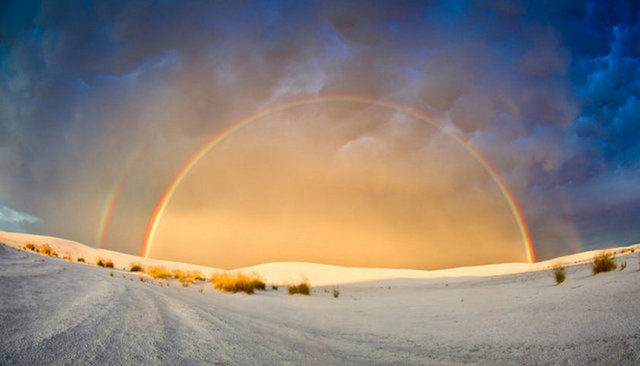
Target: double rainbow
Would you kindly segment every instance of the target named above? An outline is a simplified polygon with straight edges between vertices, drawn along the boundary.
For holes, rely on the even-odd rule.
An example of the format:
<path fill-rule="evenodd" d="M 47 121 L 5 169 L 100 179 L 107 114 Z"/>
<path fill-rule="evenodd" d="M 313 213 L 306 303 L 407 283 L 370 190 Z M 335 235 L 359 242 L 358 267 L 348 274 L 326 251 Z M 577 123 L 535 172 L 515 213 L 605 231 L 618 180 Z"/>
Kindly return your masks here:
<path fill-rule="evenodd" d="M 523 218 L 522 213 L 510 191 L 493 166 L 471 145 L 459 134 L 455 130 L 432 117 L 424 113 L 392 101 L 375 99 L 359 96 L 337 95 L 317 96 L 293 100 L 267 107 L 243 118 L 217 134 L 192 155 L 186 163 L 173 178 L 153 212 L 148 223 L 141 251 L 141 256 L 148 257 L 151 251 L 153 239 L 158 227 L 161 218 L 169 202 L 180 184 L 197 163 L 216 145 L 236 131 L 268 115 L 305 104 L 332 102 L 368 104 L 385 107 L 403 112 L 418 119 L 428 123 L 448 134 L 456 140 L 481 164 L 498 186 L 506 200 L 512 212 L 521 234 L 527 258 L 530 263 L 535 262 L 535 255 L 532 245 L 529 232 Z"/>

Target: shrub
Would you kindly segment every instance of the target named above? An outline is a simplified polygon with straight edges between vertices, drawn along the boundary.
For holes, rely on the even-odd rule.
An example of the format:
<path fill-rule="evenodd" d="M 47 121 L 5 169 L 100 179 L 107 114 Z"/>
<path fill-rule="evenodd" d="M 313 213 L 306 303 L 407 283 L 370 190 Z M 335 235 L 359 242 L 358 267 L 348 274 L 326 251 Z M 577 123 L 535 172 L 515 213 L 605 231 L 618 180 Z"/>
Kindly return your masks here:
<path fill-rule="evenodd" d="M 244 292 L 248 294 L 253 294 L 255 289 L 262 290 L 266 289 L 266 285 L 257 275 L 249 276 L 239 273 L 234 274 L 224 273 L 211 276 L 211 281 L 216 289 L 231 293 Z"/>
<path fill-rule="evenodd" d="M 52 250 L 50 246 L 45 244 L 39 247 L 39 252 L 46 255 L 51 255 L 52 251 Z"/>
<path fill-rule="evenodd" d="M 104 267 L 109 268 L 114 268 L 114 264 L 112 260 L 106 260 L 104 263 Z"/>
<path fill-rule="evenodd" d="M 274 285 L 271 286 L 272 290 L 278 290 L 278 286 Z"/>
<path fill-rule="evenodd" d="M 333 296 L 334 298 L 338 298 L 340 294 L 340 292 L 339 288 L 335 288 L 333 291 Z"/>
<path fill-rule="evenodd" d="M 77 257 L 77 262 L 85 263 L 85 259 L 81 257 L 79 257 L 78 259 Z"/>
<path fill-rule="evenodd" d="M 626 259 L 624 262 L 623 260 L 620 264 L 620 271 L 624 270 L 626 268 L 627 264 Z"/>
<path fill-rule="evenodd" d="M 50 254 L 51 256 L 58 257 L 58 253 L 54 251 L 51 251 Z"/>
<path fill-rule="evenodd" d="M 28 243 L 25 245 L 25 249 L 33 251 L 36 249 L 35 245 L 32 243 Z"/>
<path fill-rule="evenodd" d="M 614 270 L 617 266 L 614 259 L 612 254 L 608 252 L 604 251 L 595 257 L 594 256 L 594 261 L 592 266 L 593 274 L 597 274 L 601 272 L 608 272 Z"/>
<path fill-rule="evenodd" d="M 98 259 L 96 263 L 97 267 L 98 266 L 104 267 L 105 266 L 104 261 L 103 259 Z"/>
<path fill-rule="evenodd" d="M 566 278 L 566 269 L 563 267 L 559 266 L 555 266 L 553 269 L 555 280 L 558 285 L 564 282 Z"/>
<path fill-rule="evenodd" d="M 72 261 L 72 260 L 71 256 L 67 255 L 66 256 L 65 254 L 64 259 L 68 261 Z"/>
<path fill-rule="evenodd" d="M 130 271 L 133 272 L 142 272 L 143 270 L 143 268 L 139 265 L 133 265 L 132 267 L 131 265 Z"/>
<path fill-rule="evenodd" d="M 634 253 L 635 251 L 635 247 L 631 247 L 630 251 L 632 252 L 630 253 Z"/>
<path fill-rule="evenodd" d="M 110 273 L 111 278 L 112 277 L 113 277 L 114 274 L 112 270 Z"/>
<path fill-rule="evenodd" d="M 154 279 L 166 279 L 170 278 L 170 274 L 164 268 L 158 267 L 149 267 L 144 271 Z"/>
<path fill-rule="evenodd" d="M 288 293 L 291 295 L 296 294 L 309 295 L 310 291 L 310 286 L 306 283 L 304 282 L 297 285 L 293 285 L 288 287 Z"/>

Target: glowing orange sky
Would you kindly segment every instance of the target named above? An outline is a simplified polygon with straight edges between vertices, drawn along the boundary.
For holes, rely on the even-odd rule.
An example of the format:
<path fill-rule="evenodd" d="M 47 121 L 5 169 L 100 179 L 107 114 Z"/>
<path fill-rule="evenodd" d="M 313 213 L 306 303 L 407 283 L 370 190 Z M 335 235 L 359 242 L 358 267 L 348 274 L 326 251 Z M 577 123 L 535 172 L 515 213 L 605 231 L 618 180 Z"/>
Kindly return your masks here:
<path fill-rule="evenodd" d="M 154 257 L 201 263 L 224 268 L 233 268 L 274 261 L 305 261 L 354 266 L 410 268 L 435 268 L 462 265 L 526 260 L 521 237 L 511 211 L 499 189 L 479 163 L 452 137 L 414 117 L 372 106 L 336 106 L 319 105 L 300 107 L 274 114 L 228 137 L 207 155 L 187 176 L 167 208 L 154 241 Z"/>

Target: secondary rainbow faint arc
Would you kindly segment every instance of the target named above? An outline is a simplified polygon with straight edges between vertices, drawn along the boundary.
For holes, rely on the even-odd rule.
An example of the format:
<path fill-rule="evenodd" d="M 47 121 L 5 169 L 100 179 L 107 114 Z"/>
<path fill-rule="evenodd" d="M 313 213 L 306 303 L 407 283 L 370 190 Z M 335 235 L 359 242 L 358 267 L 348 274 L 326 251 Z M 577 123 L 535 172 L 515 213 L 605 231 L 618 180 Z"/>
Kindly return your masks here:
<path fill-rule="evenodd" d="M 434 118 L 422 112 L 396 102 L 359 96 L 341 95 L 330 95 L 328 96 L 317 96 L 292 100 L 270 106 L 247 116 L 218 133 L 191 156 L 187 162 L 173 178 L 158 204 L 155 208 L 148 223 L 141 252 L 144 257 L 148 257 L 152 246 L 152 242 L 160 220 L 168 203 L 185 177 L 196 164 L 214 147 L 225 138 L 247 125 L 265 116 L 294 107 L 306 104 L 326 102 L 338 102 L 368 104 L 385 107 L 403 112 L 425 122 L 445 132 L 459 142 L 483 167 L 489 174 L 498 186 L 506 200 L 512 212 L 521 234 L 527 258 L 530 263 L 535 263 L 535 255 L 531 241 L 530 235 L 521 211 L 512 194 L 498 173 L 480 153 L 453 129 Z"/>

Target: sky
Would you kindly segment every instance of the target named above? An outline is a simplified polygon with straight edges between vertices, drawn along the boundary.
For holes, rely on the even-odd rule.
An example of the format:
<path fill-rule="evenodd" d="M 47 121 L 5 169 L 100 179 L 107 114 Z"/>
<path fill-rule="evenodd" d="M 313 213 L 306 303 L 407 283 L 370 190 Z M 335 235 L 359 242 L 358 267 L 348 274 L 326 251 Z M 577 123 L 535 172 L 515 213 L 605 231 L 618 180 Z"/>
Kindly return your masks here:
<path fill-rule="evenodd" d="M 636 243 L 640 236 L 640 9 L 635 1 L 271 1 L 195 2 L 105 1 L 45 2 L 25 0 L 0 3 L 0 229 L 57 236 L 128 253 L 139 253 L 151 215 L 172 179 L 195 152 L 223 130 L 250 114 L 288 100 L 333 95 L 354 95 L 370 101 L 389 100 L 427 114 L 459 136 L 484 158 L 512 193 L 529 230 L 537 260 L 584 250 Z M 306 260 L 351 265 L 425 268 L 523 259 L 522 244 L 513 214 L 487 170 L 447 132 L 398 110 L 346 102 L 311 103 L 271 115 L 226 138 L 202 159 L 180 186 L 159 223 L 153 256 L 229 267 L 275 260 Z"/>

